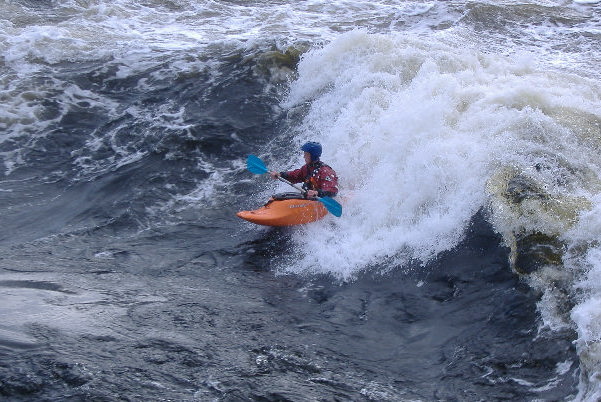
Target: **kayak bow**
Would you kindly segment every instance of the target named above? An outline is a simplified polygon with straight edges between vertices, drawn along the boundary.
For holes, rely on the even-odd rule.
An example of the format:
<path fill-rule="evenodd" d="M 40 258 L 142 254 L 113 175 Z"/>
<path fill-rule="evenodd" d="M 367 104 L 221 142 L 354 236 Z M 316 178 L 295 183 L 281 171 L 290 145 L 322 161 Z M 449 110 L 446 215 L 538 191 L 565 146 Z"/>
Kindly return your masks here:
<path fill-rule="evenodd" d="M 237 213 L 239 217 L 253 223 L 268 226 L 291 226 L 309 223 L 321 219 L 327 215 L 328 211 L 324 205 L 319 201 L 302 198 L 298 193 L 285 193 L 275 195 L 262 207 L 256 210 L 248 211 L 241 211 Z"/>

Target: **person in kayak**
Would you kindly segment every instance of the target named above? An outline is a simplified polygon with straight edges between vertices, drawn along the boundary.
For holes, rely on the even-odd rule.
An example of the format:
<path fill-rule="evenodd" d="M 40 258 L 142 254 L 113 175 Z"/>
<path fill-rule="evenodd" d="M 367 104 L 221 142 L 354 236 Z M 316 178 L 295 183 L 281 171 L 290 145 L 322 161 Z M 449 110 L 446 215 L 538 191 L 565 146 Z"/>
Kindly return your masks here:
<path fill-rule="evenodd" d="M 321 161 L 322 147 L 320 143 L 314 142 L 307 142 L 300 148 L 304 152 L 304 156 L 306 164 L 298 169 L 285 172 L 269 172 L 273 179 L 280 177 L 293 183 L 303 183 L 303 188 L 306 192 L 307 198 L 324 197 L 334 197 L 338 192 L 338 178 L 335 171 L 329 166 Z"/>

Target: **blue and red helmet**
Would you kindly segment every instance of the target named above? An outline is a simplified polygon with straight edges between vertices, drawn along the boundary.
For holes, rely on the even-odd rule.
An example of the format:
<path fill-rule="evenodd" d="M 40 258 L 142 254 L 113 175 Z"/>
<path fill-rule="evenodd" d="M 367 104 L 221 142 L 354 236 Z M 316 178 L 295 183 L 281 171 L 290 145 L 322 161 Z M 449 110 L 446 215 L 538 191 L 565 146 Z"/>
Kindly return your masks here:
<path fill-rule="evenodd" d="M 302 151 L 307 152 L 311 155 L 311 160 L 314 161 L 320 160 L 319 159 L 322 153 L 322 147 L 320 143 L 316 142 L 306 142 L 301 148 Z"/>

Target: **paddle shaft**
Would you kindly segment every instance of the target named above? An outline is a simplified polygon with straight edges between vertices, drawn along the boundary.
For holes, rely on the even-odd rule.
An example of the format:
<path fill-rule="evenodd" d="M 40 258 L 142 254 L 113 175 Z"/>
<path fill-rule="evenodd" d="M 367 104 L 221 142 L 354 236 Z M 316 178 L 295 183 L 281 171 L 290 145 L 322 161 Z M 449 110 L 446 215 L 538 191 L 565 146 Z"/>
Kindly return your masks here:
<path fill-rule="evenodd" d="M 279 175 L 276 177 L 281 181 L 287 184 L 288 184 L 296 189 L 302 193 L 306 193 L 307 192 L 300 187 L 283 178 Z"/>
<path fill-rule="evenodd" d="M 340 217 L 342 213 L 342 208 L 338 202 L 329 197 L 315 197 L 314 199 L 321 202 L 326 208 L 329 212 L 338 217 Z M 305 197 L 308 191 L 306 191 L 278 175 L 277 178 L 281 181 L 286 183 L 290 185 L 301 192 Z M 307 199 L 312 199 L 311 197 Z"/>
<path fill-rule="evenodd" d="M 249 155 L 247 159 L 247 169 L 255 174 L 262 174 L 267 173 L 274 174 L 279 180 L 288 184 L 296 189 L 306 196 L 307 192 L 306 191 L 285 179 L 281 177 L 277 172 L 273 172 L 269 171 L 267 167 L 263 161 L 259 158 L 253 155 Z M 321 202 L 325 206 L 328 211 L 337 217 L 340 217 L 342 213 L 342 207 L 340 204 L 330 197 L 316 197 L 315 199 Z"/>

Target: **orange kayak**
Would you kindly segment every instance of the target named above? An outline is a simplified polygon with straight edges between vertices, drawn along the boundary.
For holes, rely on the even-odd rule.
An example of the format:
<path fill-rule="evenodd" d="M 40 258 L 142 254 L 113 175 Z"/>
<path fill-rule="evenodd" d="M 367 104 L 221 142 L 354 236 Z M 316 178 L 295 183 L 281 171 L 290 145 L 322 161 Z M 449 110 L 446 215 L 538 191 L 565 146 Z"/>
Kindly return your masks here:
<path fill-rule="evenodd" d="M 298 193 L 283 193 L 274 195 L 264 206 L 256 210 L 238 212 L 237 216 L 250 222 L 257 224 L 269 226 L 290 226 L 308 223 L 316 221 L 322 218 L 329 213 L 322 203 L 318 201 L 305 199 Z"/>

